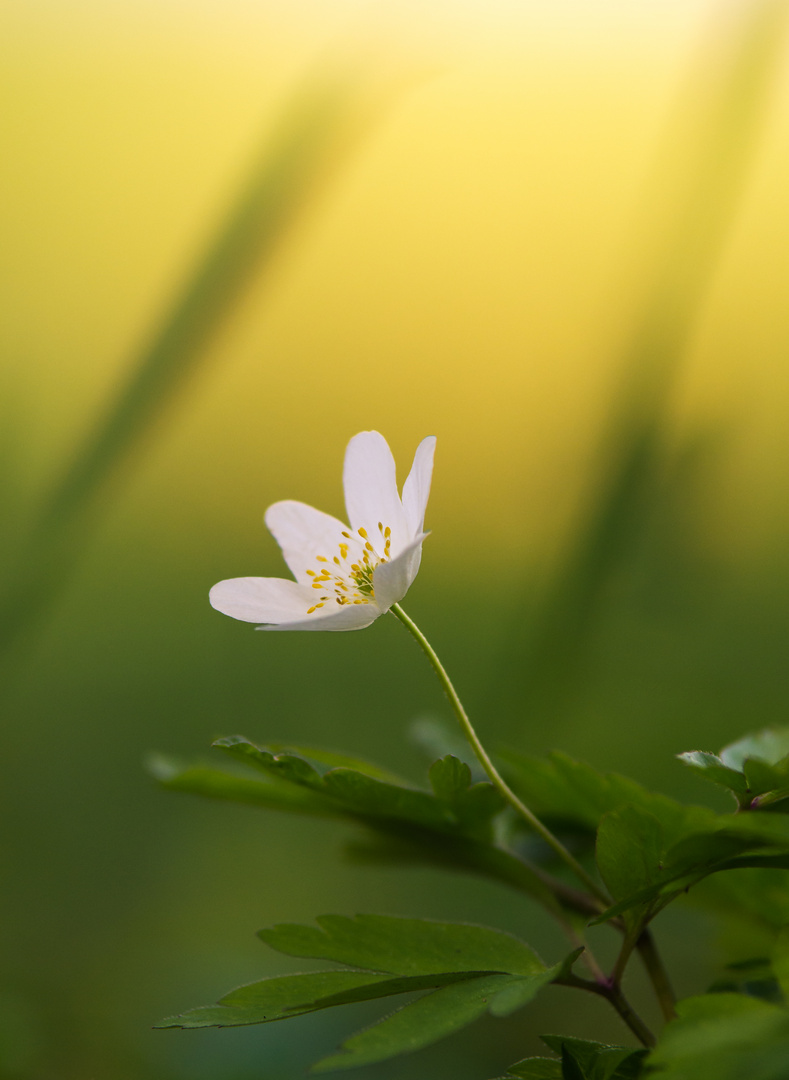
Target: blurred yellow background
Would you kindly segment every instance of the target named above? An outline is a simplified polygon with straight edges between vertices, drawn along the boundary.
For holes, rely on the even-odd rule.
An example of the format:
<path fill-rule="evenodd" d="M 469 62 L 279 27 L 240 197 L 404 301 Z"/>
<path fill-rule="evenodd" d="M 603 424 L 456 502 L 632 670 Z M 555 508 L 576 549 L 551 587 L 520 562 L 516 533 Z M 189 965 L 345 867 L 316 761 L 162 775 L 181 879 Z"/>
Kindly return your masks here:
<path fill-rule="evenodd" d="M 744 730 L 785 719 L 787 364 L 789 341 L 789 72 L 779 4 L 714 0 L 473 0 L 384 3 L 244 0 L 25 0 L 2 13 L 0 83 L 5 104 L 2 206 L 2 494 L 7 506 L 5 583 L 14 581 L 40 506 L 133 375 L 142 354 L 297 98 L 340 85 L 349 126 L 268 265 L 259 265 L 150 430 L 141 424 L 122 470 L 110 472 L 74 571 L 38 540 L 62 582 L 6 659 L 5 822 L 7 972 L 0 984 L 12 1034 L 0 1037 L 0 1078 L 139 1080 L 291 1080 L 308 1063 L 297 1028 L 328 1049 L 354 1023 L 330 1017 L 277 1032 L 150 1033 L 151 1022 L 276 968 L 252 938 L 262 923 L 340 909 L 485 920 L 485 902 L 499 904 L 502 922 L 551 951 L 550 932 L 492 889 L 424 875 L 342 868 L 329 831 L 157 793 L 139 763 L 149 748 L 201 754 L 213 736 L 241 730 L 254 739 L 308 740 L 393 762 L 421 779 L 422 764 L 405 739 L 408 720 L 443 706 L 412 650 L 384 620 L 365 635 L 257 635 L 210 612 L 205 594 L 218 577 L 285 572 L 261 519 L 268 503 L 290 496 L 342 516 L 341 456 L 351 434 L 374 427 L 389 439 L 403 480 L 419 438 L 438 435 L 437 463 L 415 613 L 463 680 L 482 733 L 537 751 L 551 744 L 703 799 L 670 758 L 683 749 L 715 749 Z M 481 1078 L 514 1059 L 516 1027 L 489 1023 L 479 1045 L 461 1041 L 446 1075 Z M 359 1077 L 440 1076 L 440 1055 L 357 1073 Z M 648 462 L 625 476 L 641 425 L 655 442 Z M 667 945 L 678 960 L 695 928 L 690 914 Z M 556 1014 L 540 1004 L 534 1030 L 550 1030 Z M 620 521 L 614 489 L 638 508 Z M 776 23 L 758 36 L 760 12 Z"/>
<path fill-rule="evenodd" d="M 637 314 L 638 290 L 650 272 L 639 246 L 649 214 L 647 178 L 674 165 L 661 146 L 689 73 L 714 57 L 715 36 L 731 18 L 730 4 L 519 3 L 397 5 L 101 3 L 20 4 L 6 16 L 4 79 L 12 120 L 6 135 L 4 346 L 38 476 L 51 472 L 102 407 L 230 200 L 258 145 L 296 84 L 322 66 L 353 73 L 362 98 L 391 83 L 356 150 L 346 157 L 265 285 L 250 289 L 244 309 L 212 349 L 209 367 L 141 467 L 148 498 L 177 488 L 202 527 L 219 517 L 232 531 L 270 501 L 272 489 L 338 501 L 337 484 L 315 476 L 313 444 L 337 462 L 348 435 L 371 425 L 385 431 L 402 457 L 425 431 L 438 433 L 445 486 L 439 507 L 454 527 L 478 536 L 515 515 L 515 527 L 500 530 L 508 557 L 558 536 L 589 478 L 585 465 L 619 376 L 619 347 Z M 739 441 L 737 465 L 731 463 L 724 518 L 728 540 L 762 534 L 766 477 L 786 456 L 786 428 L 778 402 L 786 383 L 787 310 L 783 300 L 787 223 L 786 76 L 783 72 L 769 103 L 748 183 L 673 395 L 672 413 L 679 425 L 725 424 Z M 164 494 L 170 514 L 186 511 Z"/>

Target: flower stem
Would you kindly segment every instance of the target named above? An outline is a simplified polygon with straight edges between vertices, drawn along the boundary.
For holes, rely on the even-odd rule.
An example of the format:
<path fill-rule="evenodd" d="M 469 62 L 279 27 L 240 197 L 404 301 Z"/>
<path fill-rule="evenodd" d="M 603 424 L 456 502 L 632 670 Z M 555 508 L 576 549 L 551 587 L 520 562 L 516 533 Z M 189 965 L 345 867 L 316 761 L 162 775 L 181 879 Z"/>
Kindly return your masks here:
<path fill-rule="evenodd" d="M 498 772 L 479 739 L 448 675 L 431 645 L 413 621 L 397 603 L 389 609 L 411 634 L 420 646 L 434 669 L 468 741 L 487 776 L 505 799 L 530 826 L 565 863 L 599 901 L 606 906 L 611 902 L 598 884 L 562 843 L 515 794 Z"/>

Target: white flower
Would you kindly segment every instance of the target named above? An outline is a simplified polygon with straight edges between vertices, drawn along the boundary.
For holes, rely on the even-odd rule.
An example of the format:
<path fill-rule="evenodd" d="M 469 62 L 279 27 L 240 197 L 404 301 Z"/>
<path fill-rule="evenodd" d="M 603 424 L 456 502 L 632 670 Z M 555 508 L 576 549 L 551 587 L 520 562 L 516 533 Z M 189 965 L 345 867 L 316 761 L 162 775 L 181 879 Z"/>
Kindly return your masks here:
<path fill-rule="evenodd" d="M 266 510 L 265 523 L 276 540 L 295 579 L 245 577 L 221 581 L 211 589 L 209 599 L 213 608 L 242 621 L 266 624 L 260 630 L 352 630 L 366 627 L 403 598 L 418 572 L 425 533 L 423 527 L 432 474 L 435 437 L 426 437 L 419 445 L 400 499 L 397 489 L 395 463 L 387 442 L 377 431 L 354 435 L 346 449 L 343 476 L 346 509 L 350 526 L 301 502 L 288 500 L 275 503 Z"/>

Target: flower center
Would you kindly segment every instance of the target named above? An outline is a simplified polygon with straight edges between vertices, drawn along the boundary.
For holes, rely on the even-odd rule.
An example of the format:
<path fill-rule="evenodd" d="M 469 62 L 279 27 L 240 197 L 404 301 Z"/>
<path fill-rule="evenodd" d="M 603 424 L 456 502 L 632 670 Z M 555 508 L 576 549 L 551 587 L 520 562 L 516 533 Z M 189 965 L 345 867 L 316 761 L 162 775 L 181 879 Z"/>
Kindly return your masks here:
<path fill-rule="evenodd" d="M 307 569 L 306 573 L 313 579 L 312 588 L 319 591 L 319 601 L 308 609 L 307 614 L 311 614 L 333 600 L 339 606 L 370 603 L 375 598 L 373 578 L 375 568 L 391 558 L 391 528 L 378 522 L 380 536 L 379 547 L 383 553 L 379 553 L 371 542 L 365 529 L 359 528 L 356 535 L 343 531 L 342 536 L 346 539 L 338 544 L 339 554 L 332 557 L 317 556 L 318 570 Z"/>

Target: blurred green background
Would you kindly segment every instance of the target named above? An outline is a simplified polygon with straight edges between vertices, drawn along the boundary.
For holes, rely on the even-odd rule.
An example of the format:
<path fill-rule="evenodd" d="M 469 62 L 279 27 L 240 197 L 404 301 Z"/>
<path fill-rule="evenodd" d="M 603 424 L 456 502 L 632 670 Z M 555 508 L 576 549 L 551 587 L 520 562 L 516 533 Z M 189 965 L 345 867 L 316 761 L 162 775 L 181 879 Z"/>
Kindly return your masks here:
<path fill-rule="evenodd" d="M 405 605 L 437 647 L 489 747 L 508 743 L 533 753 L 554 747 L 686 798 L 726 806 L 673 762 L 677 751 L 718 748 L 744 731 L 787 720 L 787 448 L 789 98 L 783 4 L 713 0 L 561 0 L 398 3 L 243 0 L 30 0 L 3 13 L 1 82 L 11 115 L 5 130 L 0 482 L 4 512 L 0 593 L 3 733 L 0 1077 L 15 1080 L 289 1080 L 375 1013 L 364 1006 L 249 1030 L 152 1032 L 159 1017 L 213 1000 L 235 984 L 290 968 L 253 938 L 262 924 L 360 911 L 489 922 L 518 932 L 554 961 L 563 946 L 544 917 L 502 887 L 421 870 L 372 870 L 341 861 L 353 830 L 161 793 L 143 769 L 149 750 L 197 756 L 220 734 L 325 745 L 380 761 L 422 783 L 426 761 L 408 733 L 414 719 L 449 714 L 428 670 L 393 619 L 351 635 L 261 635 L 210 610 L 206 591 L 220 577 L 283 574 L 279 552 L 261 524 L 266 505 L 289 496 L 342 516 L 341 463 L 345 442 L 360 429 L 383 431 L 405 476 L 419 438 L 439 436 L 422 571 Z M 525 1015 L 483 1023 L 452 1041 L 357 1076 L 483 1079 L 537 1046 L 537 1031 L 625 1037 L 603 1006 L 551 990 Z M 703 989 L 714 972 L 715 932 L 692 907 L 664 916 L 655 929 L 683 994 Z"/>

